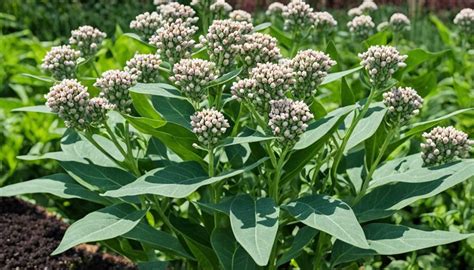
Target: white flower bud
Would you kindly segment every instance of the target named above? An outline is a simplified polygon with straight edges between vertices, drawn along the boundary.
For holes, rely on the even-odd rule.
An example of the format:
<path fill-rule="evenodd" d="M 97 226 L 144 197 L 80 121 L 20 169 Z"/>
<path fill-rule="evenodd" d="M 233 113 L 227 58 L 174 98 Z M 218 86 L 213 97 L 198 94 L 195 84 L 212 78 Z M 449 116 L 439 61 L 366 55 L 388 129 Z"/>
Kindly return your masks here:
<path fill-rule="evenodd" d="M 224 135 L 228 127 L 230 127 L 227 120 L 222 113 L 212 108 L 210 109 L 204 109 L 195 113 L 195 114 L 191 116 L 191 124 L 193 131 L 197 136 L 200 143 L 205 147 L 209 148 L 214 146 Z M 205 131 L 210 129 L 210 132 Z"/>
<path fill-rule="evenodd" d="M 117 70 L 110 70 L 103 73 L 101 78 L 98 78 L 94 86 L 101 90 L 100 97 L 106 98 L 109 102 L 115 105 L 117 110 L 121 112 L 128 113 L 131 111 L 130 106 L 132 101 L 129 95 L 129 89 L 136 84 L 136 75 L 130 74 L 129 72 Z"/>
<path fill-rule="evenodd" d="M 69 43 L 78 49 L 83 57 L 88 57 L 92 56 L 97 52 L 106 36 L 106 34 L 95 28 L 91 26 L 86 25 L 81 27 L 71 32 L 71 36 L 69 40 Z"/>
<path fill-rule="evenodd" d="M 427 143 L 422 144 L 422 155 L 425 165 L 429 166 L 443 164 L 459 158 L 468 158 L 471 147 L 474 143 L 471 139 L 470 141 L 467 134 L 461 131 L 457 130 L 454 127 L 450 126 L 448 127 L 436 127 L 428 133 L 423 133 L 423 136 Z"/>
<path fill-rule="evenodd" d="M 80 51 L 72 49 L 69 45 L 64 45 L 62 46 L 52 47 L 50 51 L 45 56 L 41 65 L 44 70 L 50 72 L 55 79 L 60 80 L 67 78 L 74 78 L 77 61 L 81 55 Z"/>
<path fill-rule="evenodd" d="M 273 132 L 273 134 L 277 137 L 279 142 L 285 144 L 292 144 L 296 143 L 300 135 L 304 133 L 307 127 L 306 123 L 313 119 L 314 117 L 305 103 L 301 101 L 295 101 L 288 99 L 282 99 L 278 100 L 270 100 L 271 109 L 269 115 L 269 125 Z"/>
<path fill-rule="evenodd" d="M 133 75 L 137 78 L 137 82 L 146 83 L 153 83 L 158 81 L 160 75 L 159 70 L 160 65 L 162 62 L 159 55 L 151 54 L 142 54 L 136 53 L 133 58 L 127 61 L 126 64 L 125 71 L 126 71 Z"/>

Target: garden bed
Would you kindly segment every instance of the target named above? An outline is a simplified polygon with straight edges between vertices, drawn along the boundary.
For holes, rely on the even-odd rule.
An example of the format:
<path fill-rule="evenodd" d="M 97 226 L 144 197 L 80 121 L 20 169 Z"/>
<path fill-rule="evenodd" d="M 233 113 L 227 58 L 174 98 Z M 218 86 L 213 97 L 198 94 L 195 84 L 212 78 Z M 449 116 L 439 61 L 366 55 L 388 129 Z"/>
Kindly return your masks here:
<path fill-rule="evenodd" d="M 0 240 L 0 265 L 1 269 L 108 269 L 137 269 L 134 265 L 124 258 L 103 253 L 97 251 L 97 246 L 83 245 L 56 256 L 49 256 L 52 252 L 59 244 L 68 225 L 61 221 L 56 217 L 49 214 L 43 209 L 26 202 L 13 198 L 0 198 Z"/>

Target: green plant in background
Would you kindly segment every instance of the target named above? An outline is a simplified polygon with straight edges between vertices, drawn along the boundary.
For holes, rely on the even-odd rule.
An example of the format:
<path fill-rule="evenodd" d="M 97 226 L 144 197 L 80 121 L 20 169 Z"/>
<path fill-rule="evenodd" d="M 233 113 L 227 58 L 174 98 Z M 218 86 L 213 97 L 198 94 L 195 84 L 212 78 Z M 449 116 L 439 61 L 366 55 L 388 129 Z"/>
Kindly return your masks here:
<path fill-rule="evenodd" d="M 463 63 L 470 55 L 457 56 L 449 51 L 429 52 L 394 37 L 398 22 L 350 47 L 347 30 L 324 34 L 324 42 L 313 43 L 312 39 L 319 37 L 318 24 L 336 25 L 327 15 L 318 15 L 301 0 L 293 0 L 285 9 L 274 4 L 267 14 L 274 25 L 264 23 L 254 26 L 242 15 L 230 15 L 225 1 L 192 1 L 201 23 L 189 7 L 175 3 L 159 5 L 157 12 L 140 14 L 130 26 L 140 35 L 116 32 L 114 41 L 105 38 L 99 30 L 81 31 L 79 36 L 89 45 L 79 46 L 74 35 L 70 39 L 78 51 L 64 45 L 53 49 L 44 57 L 43 67 L 54 79 L 38 75 L 31 76 L 51 85 L 45 106 L 26 107 L 18 110 L 54 113 L 63 120 L 67 128 L 61 140 L 61 150 L 21 157 L 28 160 L 49 159 L 57 161 L 66 172 L 0 188 L 0 197 L 34 193 L 49 193 L 65 199 L 81 199 L 104 207 L 73 222 L 54 255 L 82 243 L 96 241 L 144 266 L 196 269 L 276 268 L 327 269 L 338 267 L 433 267 L 440 264 L 460 268 L 459 262 L 443 263 L 444 245 L 471 237 L 472 201 L 470 180 L 474 175 L 474 162 L 469 157 L 473 142 L 466 133 L 451 127 L 436 126 L 458 116 L 458 126 L 469 126 L 469 118 L 459 117 L 472 112 L 472 99 L 452 105 L 444 90 L 455 95 L 464 93 L 472 65 L 457 71 L 455 63 Z M 359 8 L 359 15 L 376 12 L 378 6 L 366 0 Z M 454 216 L 441 207 L 448 204 L 461 210 Z M 436 252 L 425 254 L 416 251 L 436 246 Z M 445 38 L 453 52 L 457 47 L 449 35 Z M 461 254 L 469 254 L 469 243 L 461 245 Z M 458 194 L 450 188 L 467 181 Z M 448 57 L 447 64 L 433 71 L 444 57 Z M 444 35 L 442 22 L 435 21 L 439 31 Z M 213 9 L 212 19 L 202 14 Z M 450 203 L 430 202 L 452 198 Z M 421 226 L 415 214 L 428 226 Z M 217 14 L 217 5 L 225 12 Z"/>

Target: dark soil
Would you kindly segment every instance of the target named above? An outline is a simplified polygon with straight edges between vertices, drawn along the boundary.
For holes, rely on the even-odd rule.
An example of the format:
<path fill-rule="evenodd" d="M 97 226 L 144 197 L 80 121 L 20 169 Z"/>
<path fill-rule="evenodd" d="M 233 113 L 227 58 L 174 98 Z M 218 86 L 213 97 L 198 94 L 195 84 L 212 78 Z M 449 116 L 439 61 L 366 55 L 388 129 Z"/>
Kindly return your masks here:
<path fill-rule="evenodd" d="M 114 270 L 127 270 L 137 269 L 134 265 L 127 260 L 121 257 L 95 252 L 97 247 L 88 245 L 84 245 L 56 256 L 49 256 L 52 252 L 59 244 L 67 227 L 65 223 L 53 216 L 48 214 L 43 210 L 29 203 L 13 198 L 0 198 L 0 269 L 61 269 L 105 270 L 109 269 Z"/>

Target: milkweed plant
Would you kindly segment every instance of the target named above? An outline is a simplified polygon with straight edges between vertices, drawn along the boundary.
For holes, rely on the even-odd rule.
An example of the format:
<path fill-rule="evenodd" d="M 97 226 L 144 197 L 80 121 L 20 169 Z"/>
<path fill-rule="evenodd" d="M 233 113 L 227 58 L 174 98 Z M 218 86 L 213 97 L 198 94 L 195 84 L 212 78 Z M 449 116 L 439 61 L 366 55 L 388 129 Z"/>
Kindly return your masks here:
<path fill-rule="evenodd" d="M 371 45 L 356 53 L 357 63 L 345 71 L 333 51 L 311 47 L 311 39 L 323 33 L 333 45 L 329 32 L 342 27 L 357 41 L 366 39 L 375 32 L 375 25 L 370 15 L 378 9 L 374 1 L 367 1 L 348 12 L 354 19 L 342 26 L 328 12 L 317 12 L 302 0 L 293 0 L 287 5 L 276 3 L 270 5 L 266 13 L 267 23 L 254 25 L 252 15 L 242 10 L 235 10 L 223 0 L 193 0 L 190 6 L 159 1 L 156 10 L 138 15 L 130 24 L 135 37 L 155 52 L 151 53 L 138 52 L 121 67 L 100 72 L 93 66 L 103 48 L 106 34 L 91 26 L 82 26 L 73 31 L 68 44 L 52 48 L 44 58 L 42 66 L 53 82 L 42 111 L 56 114 L 66 127 L 60 150 L 35 158 L 58 160 L 65 172 L 0 188 L 0 197 L 43 192 L 67 199 L 76 198 L 103 206 L 71 224 L 53 256 L 86 242 L 99 242 L 138 263 L 155 267 L 168 264 L 173 269 L 286 269 L 306 265 L 314 269 L 328 269 L 365 261 L 376 255 L 394 255 L 462 240 L 472 235 L 468 232 L 431 231 L 395 224 L 389 217 L 418 200 L 431 197 L 474 176 L 474 160 L 469 159 L 473 142 L 467 134 L 450 126 L 436 126 L 442 119 L 420 122 L 418 117 L 423 110 L 424 100 L 413 86 L 399 84 L 400 74 L 413 63 L 407 55 L 392 45 Z M 352 94 L 353 102 L 325 108 L 320 99 L 326 84 L 337 82 L 345 86 L 350 75 L 363 83 L 359 84 L 360 101 L 351 93 L 341 92 L 342 99 Z M 464 9 L 454 21 L 463 33 L 473 32 L 473 10 Z M 397 13 L 390 17 L 387 24 L 394 31 L 401 31 L 411 24 L 404 14 Z M 77 71 L 85 62 L 98 73 L 93 82 L 86 85 L 79 76 Z M 395 149 L 405 142 L 416 138 L 421 141 L 415 154 L 407 155 Z M 282 33 L 290 43 L 282 41 Z"/>

